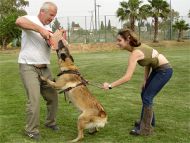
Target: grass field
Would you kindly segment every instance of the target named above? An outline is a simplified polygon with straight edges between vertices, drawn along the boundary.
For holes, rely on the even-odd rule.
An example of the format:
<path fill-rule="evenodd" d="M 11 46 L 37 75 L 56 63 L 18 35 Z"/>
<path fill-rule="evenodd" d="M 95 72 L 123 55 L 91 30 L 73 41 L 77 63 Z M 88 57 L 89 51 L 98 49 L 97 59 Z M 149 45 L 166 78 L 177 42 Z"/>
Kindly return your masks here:
<path fill-rule="evenodd" d="M 88 86 L 95 97 L 104 105 L 109 117 L 108 124 L 95 135 L 89 135 L 85 131 L 85 139 L 80 143 L 186 143 L 190 142 L 190 74 L 190 46 L 180 46 L 175 47 L 159 48 L 158 50 L 166 55 L 173 67 L 174 73 L 171 80 L 159 94 L 155 99 L 154 104 L 154 108 L 157 120 L 154 134 L 149 137 L 136 137 L 129 135 L 129 131 L 133 128 L 134 121 L 139 118 L 141 107 L 140 92 L 140 88 L 143 78 L 143 69 L 139 65 L 131 81 L 121 86 L 108 91 L 105 91 L 92 86 Z M 25 108 L 26 98 L 24 89 L 19 76 L 17 60 L 18 52 L 0 52 L 0 143 L 29 143 L 33 141 L 24 136 L 23 131 L 25 123 Z M 75 62 L 83 76 L 92 83 L 102 83 L 106 81 L 110 82 L 118 78 L 124 74 L 126 68 L 128 55 L 127 51 L 114 51 L 110 52 L 100 52 L 78 53 L 74 53 L 73 55 Z M 62 130 L 55 133 L 49 130 L 44 127 L 44 122 L 46 111 L 45 103 L 41 97 L 40 132 L 42 137 L 39 143 L 63 143 L 76 137 L 77 133 L 76 121 L 79 113 L 77 111 L 73 106 L 64 100 L 64 95 L 60 94 L 59 97 L 59 104 L 57 118 L 57 122 Z M 58 67 L 56 61 L 56 55 L 53 53 L 51 68 L 55 77 L 58 72 Z"/>

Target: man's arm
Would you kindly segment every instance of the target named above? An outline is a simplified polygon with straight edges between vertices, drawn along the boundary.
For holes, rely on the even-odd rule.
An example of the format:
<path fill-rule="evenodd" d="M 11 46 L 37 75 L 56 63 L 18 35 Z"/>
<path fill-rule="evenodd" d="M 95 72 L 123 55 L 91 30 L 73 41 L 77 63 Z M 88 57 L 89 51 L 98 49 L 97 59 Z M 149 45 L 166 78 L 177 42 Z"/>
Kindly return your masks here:
<path fill-rule="evenodd" d="M 38 25 L 34 23 L 28 19 L 22 16 L 22 17 L 17 18 L 16 22 L 15 23 L 16 25 L 23 29 L 32 30 L 41 34 L 41 35 L 44 39 L 48 39 L 50 38 L 50 34 L 51 34 L 49 31 Z"/>

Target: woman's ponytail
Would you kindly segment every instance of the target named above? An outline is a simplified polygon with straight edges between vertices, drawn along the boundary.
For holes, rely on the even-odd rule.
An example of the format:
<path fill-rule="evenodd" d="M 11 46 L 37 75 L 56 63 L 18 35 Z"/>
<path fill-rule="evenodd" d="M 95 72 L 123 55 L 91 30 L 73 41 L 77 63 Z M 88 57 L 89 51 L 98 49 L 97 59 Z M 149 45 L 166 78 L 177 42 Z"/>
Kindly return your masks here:
<path fill-rule="evenodd" d="M 135 33 L 129 29 L 122 29 L 124 30 L 120 30 L 118 33 L 118 35 L 119 35 L 125 39 L 123 40 L 128 40 L 129 38 L 129 42 L 130 46 L 135 47 L 137 47 L 141 45 L 141 43 L 138 39 Z"/>

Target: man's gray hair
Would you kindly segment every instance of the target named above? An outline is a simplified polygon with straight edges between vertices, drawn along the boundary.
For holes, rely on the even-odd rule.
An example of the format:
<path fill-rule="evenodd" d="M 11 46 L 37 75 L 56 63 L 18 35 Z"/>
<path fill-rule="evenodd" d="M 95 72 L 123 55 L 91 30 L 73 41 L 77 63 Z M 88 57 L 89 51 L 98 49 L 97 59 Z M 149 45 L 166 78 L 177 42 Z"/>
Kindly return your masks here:
<path fill-rule="evenodd" d="M 52 2 L 44 2 L 41 8 L 39 9 L 47 11 L 49 8 L 49 6 L 54 6 L 57 10 L 57 6 Z"/>

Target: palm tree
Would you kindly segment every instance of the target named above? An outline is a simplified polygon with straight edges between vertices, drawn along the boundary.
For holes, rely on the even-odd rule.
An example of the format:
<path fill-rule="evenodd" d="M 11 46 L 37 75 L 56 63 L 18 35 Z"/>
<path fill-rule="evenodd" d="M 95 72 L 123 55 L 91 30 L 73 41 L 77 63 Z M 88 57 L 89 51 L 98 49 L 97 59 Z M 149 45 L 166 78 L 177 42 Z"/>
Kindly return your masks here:
<path fill-rule="evenodd" d="M 164 37 L 165 39 L 172 38 L 172 37 L 172 33 L 170 33 L 171 35 L 168 35 L 165 33 L 170 32 L 172 32 L 170 31 L 169 31 L 172 25 L 171 26 L 172 23 L 170 22 L 177 21 L 175 20 L 179 19 L 179 12 L 178 12 L 173 9 L 171 9 L 171 10 L 168 17 L 163 19 L 159 24 L 159 28 L 163 33 L 164 31 Z M 171 37 L 167 37 L 170 36 L 171 36 Z"/>
<path fill-rule="evenodd" d="M 154 37 L 153 42 L 158 42 L 158 32 L 159 22 L 159 18 L 165 19 L 165 17 L 166 19 L 170 11 L 169 5 L 166 1 L 162 0 L 149 0 L 147 1 L 151 4 L 147 4 L 143 6 L 143 11 L 144 11 L 149 14 L 152 18 L 153 16 L 154 22 Z"/>
<path fill-rule="evenodd" d="M 181 21 L 176 21 L 174 25 L 173 26 L 174 28 L 178 30 L 178 39 L 177 40 L 178 42 L 182 41 L 183 31 L 186 30 L 190 29 L 189 25 L 184 22 L 186 21 L 182 20 L 179 20 Z"/>
<path fill-rule="evenodd" d="M 129 18 L 130 25 L 130 29 L 134 31 L 135 31 L 135 22 L 138 18 L 139 20 L 139 12 L 140 4 L 143 2 L 139 0 L 130 0 L 127 2 L 124 1 L 120 2 L 120 6 L 122 7 L 118 8 L 118 9 L 116 13 L 120 20 L 123 21 L 128 20 Z"/>

